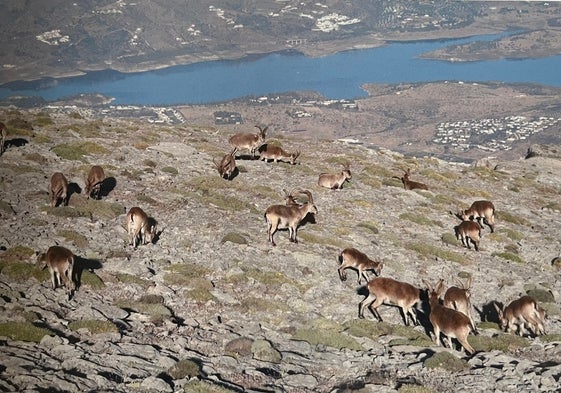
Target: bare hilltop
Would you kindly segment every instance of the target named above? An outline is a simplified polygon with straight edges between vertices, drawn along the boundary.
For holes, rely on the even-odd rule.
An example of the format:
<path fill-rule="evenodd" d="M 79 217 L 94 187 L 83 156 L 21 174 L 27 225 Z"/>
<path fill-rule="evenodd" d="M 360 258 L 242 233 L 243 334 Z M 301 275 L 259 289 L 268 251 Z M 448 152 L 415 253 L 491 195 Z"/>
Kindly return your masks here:
<path fill-rule="evenodd" d="M 87 111 L 3 108 L 0 116 L 9 129 L 5 152 L 0 158 L 0 311 L 0 389 L 4 391 L 237 392 L 387 392 L 557 391 L 561 375 L 561 297 L 559 256 L 561 156 L 558 145 L 530 145 L 528 158 L 479 160 L 476 165 L 449 162 L 432 156 L 414 157 L 389 149 L 333 138 L 284 133 L 270 122 L 266 142 L 289 151 L 301 151 L 298 164 L 263 162 L 240 151 L 233 180 L 221 179 L 212 164 L 229 151 L 228 138 L 237 131 L 256 132 L 254 125 L 217 126 L 212 122 L 195 122 L 202 108 L 182 109 L 187 121 L 178 125 L 153 124 L 138 118 L 87 117 Z M 418 326 L 405 326 L 397 307 L 382 305 L 379 310 L 384 322 L 377 321 L 370 312 L 358 319 L 358 306 L 368 293 L 351 269 L 345 282 L 338 277 L 339 253 L 351 246 L 384 263 L 381 274 L 425 289 L 424 279 L 433 285 L 442 278 L 447 288 L 472 276 L 472 312 L 479 334 L 468 336 L 474 355 L 434 344 L 426 299 L 417 304 Z M 268 243 L 264 213 L 269 205 L 285 203 L 283 190 L 310 190 L 318 213 L 299 226 L 297 244 L 289 242 L 286 229 L 275 234 L 276 247 Z M 505 305 L 523 295 L 531 295 L 547 313 L 545 335 L 504 333 L 499 328 L 494 303 Z M 492 200 L 496 208 L 496 230 L 483 229 L 479 252 L 465 247 L 453 235 L 459 221 L 452 213 L 476 200 Z M 63 288 L 52 289 L 48 271 L 38 267 L 36 254 L 58 244 L 75 253 L 77 289 L 70 300 Z M 124 224 L 126 211 L 137 205 L 158 222 L 155 243 L 130 247 Z M 69 206 L 50 207 L 49 178 L 55 172 L 63 172 L 70 184 Z M 92 165 L 102 165 L 106 175 L 100 201 L 84 196 L 84 178 Z M 353 178 L 338 191 L 317 186 L 320 172 L 338 172 L 349 164 Z M 429 185 L 429 190 L 406 191 L 399 179 L 409 168 L 412 179 Z"/>

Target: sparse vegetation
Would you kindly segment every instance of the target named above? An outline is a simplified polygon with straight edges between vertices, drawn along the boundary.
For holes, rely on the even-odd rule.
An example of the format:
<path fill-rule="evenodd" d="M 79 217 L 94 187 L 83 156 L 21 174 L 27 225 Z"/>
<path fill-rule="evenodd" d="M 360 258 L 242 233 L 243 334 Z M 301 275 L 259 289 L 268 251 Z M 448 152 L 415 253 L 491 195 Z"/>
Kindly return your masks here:
<path fill-rule="evenodd" d="M 353 350 L 363 350 L 362 346 L 354 339 L 343 333 L 344 327 L 334 322 L 322 319 L 312 321 L 308 326 L 296 331 L 292 338 L 296 340 L 306 341 L 313 345 L 324 345 L 340 349 L 347 348 Z"/>
<path fill-rule="evenodd" d="M 44 336 L 54 334 L 54 333 L 47 329 L 38 327 L 29 322 L 5 322 L 0 324 L 0 336 L 4 336 L 16 341 L 22 341 L 39 343 Z"/>
<path fill-rule="evenodd" d="M 109 333 L 118 333 L 119 331 L 116 325 L 110 321 L 104 320 L 81 320 L 77 321 L 69 322 L 68 329 L 75 331 L 82 329 L 87 329 L 90 333 L 94 334 Z"/>
<path fill-rule="evenodd" d="M 437 257 L 442 259 L 459 263 L 465 265 L 471 262 L 470 258 L 460 253 L 438 247 L 430 244 L 422 243 L 408 243 L 404 246 L 407 248 L 415 251 L 419 254 L 426 258 L 431 258 Z"/>
<path fill-rule="evenodd" d="M 447 351 L 443 351 L 434 354 L 428 358 L 424 361 L 424 366 L 428 368 L 438 368 L 443 369 L 449 371 L 458 372 L 469 368 L 467 361 L 459 358 Z"/>
<path fill-rule="evenodd" d="M 523 258 L 522 258 L 518 255 L 511 252 L 496 252 L 492 253 L 492 255 L 493 256 L 499 257 L 503 259 L 517 263 L 526 263 Z"/>

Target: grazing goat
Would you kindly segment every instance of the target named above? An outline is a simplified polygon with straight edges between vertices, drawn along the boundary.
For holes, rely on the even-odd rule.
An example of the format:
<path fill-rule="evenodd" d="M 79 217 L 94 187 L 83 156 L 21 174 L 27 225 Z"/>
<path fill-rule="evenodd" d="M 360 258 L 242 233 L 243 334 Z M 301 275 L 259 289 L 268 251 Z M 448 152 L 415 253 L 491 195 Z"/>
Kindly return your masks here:
<path fill-rule="evenodd" d="M 444 295 L 443 301 L 443 305 L 446 307 L 451 308 L 462 313 L 467 316 L 470 320 L 471 326 L 473 331 L 477 333 L 477 330 L 471 314 L 471 301 L 470 303 L 471 292 L 470 292 L 472 280 L 472 276 L 470 275 L 465 286 L 459 279 L 459 287 L 453 286 L 448 288 Z"/>
<path fill-rule="evenodd" d="M 70 299 L 76 287 L 73 279 L 74 257 L 73 253 L 66 248 L 59 246 L 51 246 L 46 253 L 39 254 L 37 261 L 42 265 L 41 268 L 48 267 L 50 273 L 52 288 L 56 289 L 59 284 L 66 286 L 69 297 Z"/>
<path fill-rule="evenodd" d="M 460 224 L 454 227 L 455 235 L 458 240 L 461 240 L 462 244 L 469 249 L 471 249 L 470 244 L 470 240 L 474 245 L 475 251 L 479 251 L 479 247 L 481 236 L 481 229 L 480 225 L 476 222 L 472 221 L 462 221 Z"/>
<path fill-rule="evenodd" d="M 243 149 L 247 149 L 251 154 L 253 159 L 255 156 L 255 152 L 263 143 L 265 139 L 268 127 L 263 128 L 257 125 L 256 126 L 259 130 L 259 132 L 255 134 L 247 133 L 239 133 L 234 135 L 230 137 L 229 142 L 232 148 Z"/>
<path fill-rule="evenodd" d="M 359 305 L 359 318 L 364 318 L 364 311 L 367 306 L 376 318 L 381 322 L 383 321 L 377 309 L 381 304 L 395 305 L 400 308 L 400 312 L 403 318 L 405 325 L 408 325 L 408 315 L 416 326 L 418 324 L 415 306 L 420 300 L 421 290 L 408 283 L 397 281 L 393 279 L 385 277 L 375 277 L 366 284 L 369 294 Z"/>
<path fill-rule="evenodd" d="M 495 303 L 494 304 L 499 316 L 499 327 L 507 332 L 518 330 L 518 334 L 522 337 L 524 328 L 528 329 L 532 334 L 536 335 L 545 334 L 545 330 L 544 326 L 546 315 L 545 310 L 539 306 L 535 300 L 529 296 L 523 296 L 518 299 L 513 301 L 507 306 L 502 309 Z"/>
<path fill-rule="evenodd" d="M 234 147 L 231 152 L 225 155 L 219 163 L 213 160 L 214 165 L 217 170 L 222 178 L 226 178 L 227 180 L 231 180 L 232 176 L 236 169 L 235 155 L 238 149 Z"/>
<path fill-rule="evenodd" d="M 492 233 L 494 232 L 495 222 L 495 207 L 491 201 L 484 200 L 480 200 L 472 203 L 469 209 L 465 210 L 459 209 L 457 216 L 464 221 L 474 219 L 478 222 L 482 229 L 484 228 L 481 219 L 487 225 L 488 225 Z"/>
<path fill-rule="evenodd" d="M 342 172 L 338 173 L 322 173 L 319 175 L 318 184 L 319 186 L 331 189 L 342 189 L 343 185 L 345 181 L 349 181 L 353 178 L 350 169 L 350 164 L 345 164 Z"/>
<path fill-rule="evenodd" d="M 94 197 L 95 199 L 99 199 L 101 191 L 102 186 L 105 179 L 105 174 L 103 168 L 96 165 L 91 167 L 85 182 L 85 193 L 89 199 L 91 195 L 95 190 Z"/>
<path fill-rule="evenodd" d="M 448 346 L 453 349 L 451 338 L 456 338 L 468 354 L 473 354 L 474 350 L 468 342 L 467 337 L 472 329 L 472 323 L 469 317 L 463 313 L 441 305 L 439 298 L 443 290 L 443 279 L 439 281 L 434 289 L 428 282 L 423 280 L 428 289 L 428 293 L 430 309 L 429 319 L 432 325 L 434 334 L 434 340 L 437 345 L 440 345 L 440 333 L 442 332 L 447 338 Z"/>
<path fill-rule="evenodd" d="M 156 225 L 140 207 L 133 207 L 127 212 L 126 219 L 127 231 L 129 235 L 129 243 L 136 249 L 139 239 L 142 244 L 152 243 L 156 233 Z"/>
<path fill-rule="evenodd" d="M 64 206 L 68 205 L 68 182 L 65 176 L 60 172 L 56 172 L 51 176 L 50 186 L 51 206 L 56 207 L 60 201 Z"/>
<path fill-rule="evenodd" d="M 341 281 L 345 281 L 347 277 L 345 269 L 350 268 L 357 270 L 358 274 L 358 283 L 360 286 L 362 277 L 368 282 L 369 278 L 365 272 L 369 270 L 374 272 L 376 276 L 379 276 L 383 267 L 383 262 L 379 261 L 375 261 L 371 259 L 365 254 L 355 248 L 346 248 L 339 254 L 338 259 L 340 266 L 338 270 Z"/>
<path fill-rule="evenodd" d="M 293 165 L 297 164 L 296 163 L 296 159 L 301 155 L 300 151 L 289 153 L 282 149 L 281 147 L 269 144 L 265 144 L 259 148 L 260 160 L 267 162 L 272 159 L 275 163 L 279 161 L 283 161 L 288 162 Z"/>
<path fill-rule="evenodd" d="M 275 246 L 274 235 L 279 228 L 288 228 L 289 232 L 289 238 L 291 242 L 298 243 L 297 236 L 297 229 L 300 224 L 308 214 L 316 214 L 318 211 L 313 201 L 313 198 L 311 192 L 307 190 L 300 191 L 305 194 L 308 198 L 307 202 L 302 205 L 273 205 L 267 208 L 264 214 L 267 224 L 268 239 L 274 247 Z"/>
<path fill-rule="evenodd" d="M 416 189 L 429 190 L 429 188 L 426 184 L 410 180 L 409 178 L 410 174 L 410 169 L 407 169 L 407 170 L 401 178 L 397 176 L 393 176 L 393 178 L 396 178 L 401 180 L 404 186 L 405 191 L 406 190 L 412 190 Z"/>
<path fill-rule="evenodd" d="M 1 156 L 4 152 L 6 148 L 6 141 L 8 132 L 7 127 L 3 122 L 0 122 L 0 154 Z"/>

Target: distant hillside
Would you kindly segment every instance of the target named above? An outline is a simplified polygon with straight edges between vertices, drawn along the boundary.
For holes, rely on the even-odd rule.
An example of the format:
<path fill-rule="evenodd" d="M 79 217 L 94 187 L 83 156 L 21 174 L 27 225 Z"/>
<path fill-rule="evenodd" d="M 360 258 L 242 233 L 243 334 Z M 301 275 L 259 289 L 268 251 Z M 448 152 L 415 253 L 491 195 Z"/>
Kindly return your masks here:
<path fill-rule="evenodd" d="M 527 39 L 517 36 L 516 50 L 531 57 L 537 44 L 540 56 L 548 53 L 558 53 L 556 34 L 559 7 L 558 3 L 512 2 L 495 6 L 485 2 L 333 1 L 326 3 L 314 1 L 278 1 L 270 0 L 231 2 L 220 0 L 214 2 L 166 0 L 125 2 L 121 1 L 82 1 L 78 2 L 33 0 L 29 1 L 7 0 L 0 3 L 0 46 L 2 50 L 2 66 L 0 70 L 0 83 L 80 74 L 85 71 L 112 69 L 128 72 L 210 60 L 240 58 L 247 55 L 294 49 L 310 55 L 317 55 L 355 48 L 378 46 L 389 40 L 413 40 L 465 36 L 502 31 L 515 27 L 534 31 L 545 29 L 549 33 L 528 35 L 529 44 L 519 45 Z M 498 45 L 499 58 L 507 56 L 512 45 Z M 489 48 L 485 48 L 485 57 L 492 57 Z M 467 56 L 464 49 L 460 56 Z"/>

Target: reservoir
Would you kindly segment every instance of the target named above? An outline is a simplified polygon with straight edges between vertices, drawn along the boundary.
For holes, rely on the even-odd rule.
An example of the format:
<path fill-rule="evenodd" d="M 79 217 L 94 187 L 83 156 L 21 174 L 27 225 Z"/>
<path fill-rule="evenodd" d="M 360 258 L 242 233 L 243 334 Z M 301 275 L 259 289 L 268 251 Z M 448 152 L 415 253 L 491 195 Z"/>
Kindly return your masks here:
<path fill-rule="evenodd" d="M 418 58 L 420 54 L 454 44 L 495 39 L 500 36 L 494 35 L 451 40 L 391 43 L 383 47 L 346 51 L 318 58 L 307 57 L 295 51 L 289 51 L 231 61 L 214 61 L 166 68 L 161 70 L 133 73 L 121 73 L 109 70 L 88 73 L 84 76 L 26 82 L 16 82 L 0 86 L 0 99 L 14 95 L 39 96 L 50 101 L 86 93 L 97 93 L 114 98 L 113 104 L 124 105 L 143 105 L 147 106 L 214 103 L 249 96 L 271 95 L 296 91 L 315 91 L 330 99 L 353 99 L 367 96 L 360 86 L 366 83 L 404 83 L 442 81 L 532 83 L 561 87 L 561 55 L 536 59 L 451 62 Z"/>

